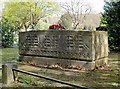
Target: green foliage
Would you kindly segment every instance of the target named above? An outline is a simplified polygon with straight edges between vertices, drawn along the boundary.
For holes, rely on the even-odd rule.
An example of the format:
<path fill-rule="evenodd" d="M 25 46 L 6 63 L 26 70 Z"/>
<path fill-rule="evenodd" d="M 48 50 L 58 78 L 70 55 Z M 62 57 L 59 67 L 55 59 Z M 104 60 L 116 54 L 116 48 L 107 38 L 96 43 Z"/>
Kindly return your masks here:
<path fill-rule="evenodd" d="M 66 13 L 62 15 L 58 23 L 63 25 L 65 28 L 66 29 L 71 29 L 72 27 L 72 16 L 71 18 L 70 14 Z"/>
<path fill-rule="evenodd" d="M 9 23 L 7 19 L 3 18 L 1 21 L 0 26 L 0 30 L 1 28 L 0 32 L 2 35 L 2 47 L 6 47 L 4 48 L 8 47 L 11 47 L 13 45 L 14 41 L 14 30 L 13 26 Z"/>
<path fill-rule="evenodd" d="M 111 2 L 106 2 L 105 6 L 104 7 L 105 12 L 103 13 L 102 18 L 102 24 L 106 24 L 107 30 L 108 30 L 109 40 L 109 45 L 112 50 L 120 50 L 120 46 L 119 42 L 120 40 L 120 13 L 119 15 L 120 11 L 120 1 L 116 2 L 110 1 Z"/>
<path fill-rule="evenodd" d="M 50 1 L 49 2 L 46 0 L 40 0 L 37 2 L 34 0 L 29 1 L 31 2 L 7 2 L 5 3 L 5 7 L 3 11 L 3 16 L 9 20 L 12 24 L 14 27 L 15 28 L 19 30 L 22 29 L 28 30 L 26 29 L 30 28 L 34 29 L 34 28 L 37 24 L 41 18 L 43 18 L 52 14 L 56 11 L 57 11 L 57 7 L 58 7 L 57 3 Z"/>

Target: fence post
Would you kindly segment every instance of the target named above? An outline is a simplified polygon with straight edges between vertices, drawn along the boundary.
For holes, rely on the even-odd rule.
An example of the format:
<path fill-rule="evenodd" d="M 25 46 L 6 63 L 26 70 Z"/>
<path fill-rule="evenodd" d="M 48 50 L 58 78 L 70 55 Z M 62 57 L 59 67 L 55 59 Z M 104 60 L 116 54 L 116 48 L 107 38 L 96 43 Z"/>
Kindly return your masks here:
<path fill-rule="evenodd" d="M 14 77 L 12 69 L 13 67 L 17 67 L 15 65 L 11 64 L 6 64 L 2 65 L 2 80 L 3 86 L 7 86 L 11 84 L 13 81 L 14 83 Z"/>

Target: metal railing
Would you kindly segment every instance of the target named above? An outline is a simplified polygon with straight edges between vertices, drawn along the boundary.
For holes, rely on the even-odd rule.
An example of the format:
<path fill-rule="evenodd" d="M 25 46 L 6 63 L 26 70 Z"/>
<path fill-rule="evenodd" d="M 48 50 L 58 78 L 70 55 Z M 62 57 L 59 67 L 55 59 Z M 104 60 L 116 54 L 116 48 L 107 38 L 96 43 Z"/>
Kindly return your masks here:
<path fill-rule="evenodd" d="M 53 78 L 48 77 L 36 74 L 36 73 L 29 72 L 22 70 L 14 68 L 12 68 L 13 72 L 15 71 L 18 72 L 30 75 L 40 78 L 41 78 L 55 82 L 56 82 L 67 85 L 77 88 L 82 89 L 90 89 L 88 88 L 77 84 L 69 83 L 71 82 L 67 82 Z"/>
<path fill-rule="evenodd" d="M 41 75 L 31 72 L 26 71 L 19 69 L 17 69 L 17 66 L 13 65 L 15 66 L 12 65 L 6 64 L 2 66 L 2 68 L 0 68 L 1 69 L 2 69 L 3 75 L 2 74 L 3 78 L 3 84 L 8 84 L 9 85 L 10 84 L 17 79 L 18 80 L 17 72 L 18 72 L 30 75 L 36 77 L 48 80 L 59 83 L 71 86 L 72 87 L 80 89 L 91 89 L 93 88 L 84 87 L 86 86 L 81 86 L 81 85 L 68 82 L 53 78 Z"/>

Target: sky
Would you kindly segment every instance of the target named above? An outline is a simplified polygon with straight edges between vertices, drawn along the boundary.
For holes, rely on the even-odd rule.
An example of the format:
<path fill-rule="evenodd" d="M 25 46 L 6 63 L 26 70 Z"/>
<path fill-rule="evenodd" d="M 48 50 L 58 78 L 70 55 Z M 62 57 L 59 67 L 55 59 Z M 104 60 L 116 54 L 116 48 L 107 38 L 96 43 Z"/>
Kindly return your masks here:
<path fill-rule="evenodd" d="M 92 7 L 94 11 L 95 10 L 97 12 L 103 12 L 104 0 L 88 0 L 88 1 Z"/>
<path fill-rule="evenodd" d="M 0 14 L 1 14 L 3 6 L 3 4 L 2 0 L 0 0 Z"/>
<path fill-rule="evenodd" d="M 83 0 L 87 3 L 92 7 L 92 11 L 95 12 L 100 13 L 98 12 L 103 12 L 104 0 Z M 62 2 L 70 2 L 70 0 L 55 0 L 53 1 Z M 76 0 L 78 1 L 80 0 Z"/>

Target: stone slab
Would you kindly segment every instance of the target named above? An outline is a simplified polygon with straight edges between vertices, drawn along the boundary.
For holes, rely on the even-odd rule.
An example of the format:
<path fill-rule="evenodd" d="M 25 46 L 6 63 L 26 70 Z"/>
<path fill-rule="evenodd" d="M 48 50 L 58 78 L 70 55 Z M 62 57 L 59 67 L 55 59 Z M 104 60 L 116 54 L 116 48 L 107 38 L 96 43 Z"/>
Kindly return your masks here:
<path fill-rule="evenodd" d="M 105 64 L 103 63 L 107 63 L 108 51 L 108 33 L 104 31 L 65 31 L 66 30 L 58 31 L 53 31 L 49 30 L 45 31 L 40 31 L 40 30 L 38 31 L 32 31 L 24 32 L 20 32 L 19 37 L 19 43 L 20 41 L 19 49 L 20 59 L 29 63 L 29 62 L 35 64 L 33 63 L 48 65 L 48 64 L 53 65 L 57 63 L 63 66 L 74 65 L 79 66 L 83 66 L 87 62 L 91 70 L 92 69 L 96 67 L 94 66 L 101 66 Z M 96 64 L 94 63 L 95 61 L 96 63 Z M 87 68 L 87 67 L 88 66 L 84 67 Z"/>
<path fill-rule="evenodd" d="M 80 68 L 81 69 L 89 70 L 93 70 L 95 67 L 95 63 L 93 60 L 92 62 L 86 61 L 73 60 L 67 59 L 68 60 L 64 59 L 59 59 L 59 60 L 56 58 L 41 57 L 37 57 L 31 56 L 33 57 L 29 56 L 20 56 L 20 58 L 22 62 L 30 64 L 40 66 L 38 65 L 42 66 L 46 66 L 57 65 L 55 64 L 59 65 L 64 68 L 64 67 L 69 66 L 76 66 Z"/>

